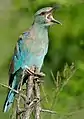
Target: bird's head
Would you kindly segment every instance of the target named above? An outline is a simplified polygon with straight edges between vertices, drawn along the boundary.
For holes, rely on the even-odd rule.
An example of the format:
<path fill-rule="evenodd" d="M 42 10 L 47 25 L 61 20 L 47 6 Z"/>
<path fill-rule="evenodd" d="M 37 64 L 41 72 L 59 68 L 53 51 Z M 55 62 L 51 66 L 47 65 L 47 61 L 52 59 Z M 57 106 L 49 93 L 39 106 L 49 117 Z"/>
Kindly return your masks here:
<path fill-rule="evenodd" d="M 54 19 L 52 14 L 53 12 L 56 8 L 57 7 L 46 7 L 44 8 L 43 8 L 39 10 L 35 13 L 35 22 L 44 26 L 49 26 L 56 23 L 59 24 L 63 25 L 60 23 L 62 22 L 57 21 L 59 20 Z"/>

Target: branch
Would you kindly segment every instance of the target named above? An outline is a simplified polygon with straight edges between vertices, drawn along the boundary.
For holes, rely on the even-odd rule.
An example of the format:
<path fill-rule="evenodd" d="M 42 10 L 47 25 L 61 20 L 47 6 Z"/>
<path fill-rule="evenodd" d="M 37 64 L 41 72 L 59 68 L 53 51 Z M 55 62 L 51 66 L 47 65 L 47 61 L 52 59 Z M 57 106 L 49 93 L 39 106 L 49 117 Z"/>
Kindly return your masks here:
<path fill-rule="evenodd" d="M 16 90 L 12 88 L 11 87 L 4 84 L 0 83 L 1 86 L 9 89 L 13 91 L 18 94 L 19 92 Z"/>
<path fill-rule="evenodd" d="M 27 97 L 25 97 L 27 96 L 21 93 L 19 94 L 20 93 L 16 90 L 12 88 L 11 87 L 4 84 L 0 83 L 1 86 L 9 89 L 20 95 L 25 101 Z"/>
<path fill-rule="evenodd" d="M 66 80 L 65 82 L 64 80 L 64 82 L 60 89 L 56 91 L 56 96 L 55 94 L 54 99 L 52 103 L 51 108 L 51 110 L 54 104 L 55 106 L 56 101 L 57 103 L 58 97 L 62 91 L 65 86 L 66 86 L 68 82 L 72 77 L 75 73 L 77 69 L 75 69 L 72 73 Z"/>
<path fill-rule="evenodd" d="M 39 111 L 44 112 L 45 112 L 53 114 L 57 114 L 57 112 L 45 109 L 42 109 Z"/>
<path fill-rule="evenodd" d="M 42 109 L 39 111 L 43 112 L 47 112 L 48 113 L 60 115 L 67 116 L 71 116 L 77 113 L 82 111 L 83 109 L 84 111 L 84 108 L 82 108 L 80 109 L 72 112 L 66 113 L 62 113 L 58 112 L 45 109 Z"/>
<path fill-rule="evenodd" d="M 72 72 L 72 73 L 66 80 L 63 84 L 59 91 L 58 90 L 57 96 L 58 96 L 65 86 L 75 73 L 77 69 Z"/>
<path fill-rule="evenodd" d="M 23 116 L 24 114 L 23 119 L 29 119 L 32 111 L 31 107 L 28 105 L 31 104 L 31 98 L 33 90 L 33 86 L 34 86 L 33 82 L 34 76 L 30 75 L 26 83 L 26 92 L 27 100 L 26 100 L 24 108 L 27 110 L 23 113 Z"/>
<path fill-rule="evenodd" d="M 41 87 L 45 98 L 47 105 L 49 102 L 48 101 L 47 94 L 45 92 L 43 85 L 41 83 Z"/>
<path fill-rule="evenodd" d="M 34 85 L 35 87 L 35 97 L 38 99 L 35 106 L 35 119 L 40 119 L 40 89 L 39 84 L 36 80 Z"/>

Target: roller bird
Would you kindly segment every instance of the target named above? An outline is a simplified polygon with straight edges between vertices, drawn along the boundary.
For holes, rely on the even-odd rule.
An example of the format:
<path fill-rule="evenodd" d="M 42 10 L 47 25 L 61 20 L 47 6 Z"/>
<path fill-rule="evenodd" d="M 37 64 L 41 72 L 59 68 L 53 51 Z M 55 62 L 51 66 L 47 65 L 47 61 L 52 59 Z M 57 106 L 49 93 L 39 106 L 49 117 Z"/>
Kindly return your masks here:
<path fill-rule="evenodd" d="M 47 55 L 49 42 L 48 34 L 48 30 L 49 26 L 56 24 L 60 24 L 62 23 L 55 19 L 54 19 L 52 14 L 56 7 L 46 7 L 37 11 L 34 16 L 34 20 L 32 25 L 28 31 L 24 32 L 20 35 L 16 44 L 10 65 L 9 72 L 9 86 L 13 89 L 17 91 L 19 87 L 19 83 L 21 80 L 21 75 L 23 71 L 26 68 L 32 68 L 30 67 L 35 66 L 38 70 L 40 72 L 46 53 Z M 14 100 L 16 94 L 17 93 L 10 89 L 9 89 L 5 102 L 3 110 L 4 112 L 8 112 Z M 24 83 L 24 78 L 23 81 Z"/>

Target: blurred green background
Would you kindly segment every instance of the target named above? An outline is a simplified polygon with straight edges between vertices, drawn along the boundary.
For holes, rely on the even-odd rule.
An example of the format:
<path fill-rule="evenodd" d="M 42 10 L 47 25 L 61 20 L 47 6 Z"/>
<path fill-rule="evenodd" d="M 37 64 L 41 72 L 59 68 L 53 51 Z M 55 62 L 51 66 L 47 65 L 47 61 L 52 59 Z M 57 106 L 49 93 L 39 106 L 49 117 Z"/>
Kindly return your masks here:
<path fill-rule="evenodd" d="M 44 89 L 46 93 L 49 103 L 48 103 L 44 100 L 43 99 L 42 106 L 43 108 L 50 109 L 52 103 L 54 99 L 52 98 L 54 97 L 56 88 L 54 83 L 50 72 L 52 71 L 54 75 L 54 77 L 56 77 L 56 73 L 59 69 L 60 71 L 63 69 L 66 62 L 70 65 L 74 61 L 77 68 L 77 70 L 73 76 L 60 94 L 56 103 L 53 104 L 52 109 L 61 114 L 53 115 L 47 113 L 41 114 L 41 118 L 44 119 L 80 119 L 78 118 L 83 119 L 84 117 L 84 108 L 83 110 L 84 104 L 84 4 L 83 0 L 31 0 L 0 0 L 0 83 L 8 84 L 8 71 L 9 65 L 14 48 L 19 35 L 30 27 L 33 21 L 33 16 L 36 10 L 41 7 L 49 6 L 57 4 L 60 4 L 60 8 L 54 12 L 54 17 L 61 21 L 63 25 L 62 26 L 58 25 L 52 26 L 49 30 L 50 43 L 49 47 L 49 51 L 45 59 L 44 65 L 43 66 L 42 71 L 46 73 L 46 77 L 44 79 Z M 3 119 L 9 119 L 11 112 L 10 110 L 9 112 L 4 114 L 2 111 L 3 106 L 7 92 L 7 89 L 0 86 L 0 118 Z M 69 116 L 65 117 L 63 114 L 67 114 L 68 112 L 72 112 L 74 111 L 78 111 L 75 113 L 71 115 L 73 116 Z"/>

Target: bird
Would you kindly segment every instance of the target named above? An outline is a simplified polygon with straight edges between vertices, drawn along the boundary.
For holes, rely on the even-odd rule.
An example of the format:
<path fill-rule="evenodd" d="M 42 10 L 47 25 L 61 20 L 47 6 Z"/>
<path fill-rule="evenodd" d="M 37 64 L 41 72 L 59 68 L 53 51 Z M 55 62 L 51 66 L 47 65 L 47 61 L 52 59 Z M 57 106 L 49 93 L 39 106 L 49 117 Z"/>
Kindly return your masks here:
<path fill-rule="evenodd" d="M 56 7 L 46 7 L 39 9 L 34 15 L 34 19 L 33 23 L 29 29 L 29 30 L 26 31 L 22 33 L 19 37 L 15 47 L 13 56 L 12 57 L 9 69 L 9 86 L 13 89 L 17 91 L 19 87 L 19 83 L 21 79 L 21 75 L 24 69 L 28 67 L 28 68 L 32 68 L 30 67 L 34 66 L 38 69 L 39 73 L 43 64 L 44 59 L 48 51 L 49 39 L 48 34 L 48 30 L 49 26 L 56 24 L 61 24 L 61 22 L 55 19 L 54 19 L 52 14 Z M 3 112 L 8 112 L 11 107 L 14 100 L 16 94 L 13 90 L 9 89 L 4 105 L 3 110 Z M 23 80 L 24 82 L 24 79 Z"/>

